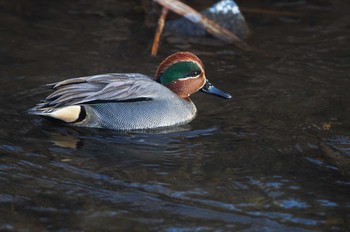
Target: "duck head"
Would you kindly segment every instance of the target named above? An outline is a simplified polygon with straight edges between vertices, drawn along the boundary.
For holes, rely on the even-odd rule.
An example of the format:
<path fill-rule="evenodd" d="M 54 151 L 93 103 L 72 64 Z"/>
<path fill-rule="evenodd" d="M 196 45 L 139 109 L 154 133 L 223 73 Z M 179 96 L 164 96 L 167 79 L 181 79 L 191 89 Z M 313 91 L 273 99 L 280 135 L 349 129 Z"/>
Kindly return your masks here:
<path fill-rule="evenodd" d="M 189 52 L 178 52 L 171 55 L 161 62 L 156 72 L 155 76 L 155 80 L 165 86 L 184 99 L 188 99 L 190 95 L 196 92 L 201 89 L 205 92 L 211 94 L 217 95 L 224 98 L 231 98 L 231 95 L 220 90 L 213 86 L 206 78 L 203 64 L 199 58 L 195 55 Z"/>

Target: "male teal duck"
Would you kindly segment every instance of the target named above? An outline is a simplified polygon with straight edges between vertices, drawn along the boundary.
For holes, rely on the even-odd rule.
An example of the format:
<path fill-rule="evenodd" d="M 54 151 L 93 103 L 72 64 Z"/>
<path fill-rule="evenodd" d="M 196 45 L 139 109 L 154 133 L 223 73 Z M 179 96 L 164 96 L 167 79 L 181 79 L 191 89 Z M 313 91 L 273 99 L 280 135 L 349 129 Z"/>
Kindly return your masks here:
<path fill-rule="evenodd" d="M 206 80 L 204 68 L 200 59 L 192 53 L 186 52 L 178 52 L 171 55 L 161 62 L 156 72 L 154 80 L 150 77 L 137 73 L 113 73 L 68 79 L 54 84 L 50 84 L 54 92 L 34 107 L 28 113 L 58 120 L 67 124 L 76 126 L 122 130 L 150 129 L 183 125 L 194 119 L 197 111 L 194 103 L 190 100 L 189 96 L 201 89 L 205 92 L 228 98 L 232 96 L 214 87 Z"/>

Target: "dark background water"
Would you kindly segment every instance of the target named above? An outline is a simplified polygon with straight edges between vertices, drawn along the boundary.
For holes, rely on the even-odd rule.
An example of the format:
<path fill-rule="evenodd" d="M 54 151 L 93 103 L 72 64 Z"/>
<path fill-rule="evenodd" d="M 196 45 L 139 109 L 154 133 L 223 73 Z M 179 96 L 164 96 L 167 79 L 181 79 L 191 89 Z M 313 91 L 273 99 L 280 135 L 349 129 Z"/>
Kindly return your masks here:
<path fill-rule="evenodd" d="M 337 0 L 265 1 L 238 1 L 242 7 L 294 12 L 297 16 L 287 16 L 262 13 L 245 13 L 253 34 L 248 43 L 268 52 L 270 56 L 241 52 L 233 46 L 210 39 L 186 38 L 168 33 L 162 40 L 158 57 L 154 58 L 149 55 L 154 29 L 145 27 L 145 19 L 140 2 L 134 1 L 0 1 L 0 231 L 111 231 L 122 230 L 155 231 L 304 231 L 312 230 L 349 231 L 350 183 L 349 177 L 350 123 L 349 91 L 350 83 L 350 2 Z M 159 62 L 168 55 L 178 50 L 188 50 L 198 55 L 205 65 L 207 76 L 213 84 L 233 94 L 233 100 L 225 100 L 199 93 L 192 96 L 200 114 L 187 126 L 160 133 L 122 133 L 114 131 L 64 127 L 48 123 L 40 118 L 29 116 L 24 112 L 48 94 L 45 84 L 72 77 L 112 72 L 137 72 L 153 75 Z M 201 1 L 200 5 L 193 4 L 200 9 L 210 5 L 213 1 Z"/>

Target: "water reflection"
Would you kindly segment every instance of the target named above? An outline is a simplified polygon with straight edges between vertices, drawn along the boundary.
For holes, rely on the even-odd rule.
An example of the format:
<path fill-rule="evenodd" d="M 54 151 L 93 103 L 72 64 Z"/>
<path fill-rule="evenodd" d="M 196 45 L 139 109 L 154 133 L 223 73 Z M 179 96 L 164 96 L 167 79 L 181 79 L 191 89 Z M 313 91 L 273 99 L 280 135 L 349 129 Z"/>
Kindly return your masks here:
<path fill-rule="evenodd" d="M 242 146 L 243 138 L 225 138 L 231 141 L 240 140 L 240 145 L 220 149 L 221 153 L 212 152 L 220 132 L 216 129 L 192 130 L 162 134 L 130 133 L 121 134 L 114 131 L 101 130 L 97 133 L 91 129 L 53 127 L 49 130 L 45 127 L 39 137 L 48 146 L 39 152 L 36 147 L 25 146 L 18 148 L 7 145 L 2 146 L 1 150 L 8 154 L 3 157 L 7 164 L 0 166 L 2 177 L 17 183 L 17 186 L 9 185 L 4 190 L 11 192 L 12 188 L 23 188 L 20 195 L 1 194 L 1 204 L 11 205 L 17 208 L 24 207 L 24 211 L 46 219 L 59 216 L 64 220 L 68 220 L 72 212 L 79 217 L 84 229 L 101 225 L 92 223 L 96 220 L 101 222 L 113 220 L 119 222 L 124 219 L 131 220 L 134 214 L 151 214 L 162 218 L 162 229 L 174 230 L 172 217 L 182 217 L 187 218 L 183 223 L 187 224 L 194 220 L 206 226 L 210 230 L 216 228 L 218 221 L 225 224 L 224 229 L 237 228 L 250 228 L 272 227 L 278 230 L 304 231 L 308 226 L 320 226 L 324 224 L 323 220 L 310 217 L 308 212 L 320 208 L 332 206 L 332 199 L 315 197 L 308 189 L 313 189 L 306 185 L 310 180 L 302 176 L 274 175 L 274 170 L 268 171 L 267 167 L 262 167 L 261 171 L 265 172 L 265 176 L 260 175 L 250 164 L 244 164 L 251 150 L 247 144 Z M 158 225 L 159 221 L 144 221 L 143 216 L 132 219 L 136 223 L 151 226 Z M 267 165 L 255 156 L 249 155 L 261 166 Z M 270 152 L 271 159 L 283 159 L 280 155 L 274 158 Z M 51 222 L 53 228 L 59 225 Z M 24 220 L 30 220 L 23 214 Z"/>

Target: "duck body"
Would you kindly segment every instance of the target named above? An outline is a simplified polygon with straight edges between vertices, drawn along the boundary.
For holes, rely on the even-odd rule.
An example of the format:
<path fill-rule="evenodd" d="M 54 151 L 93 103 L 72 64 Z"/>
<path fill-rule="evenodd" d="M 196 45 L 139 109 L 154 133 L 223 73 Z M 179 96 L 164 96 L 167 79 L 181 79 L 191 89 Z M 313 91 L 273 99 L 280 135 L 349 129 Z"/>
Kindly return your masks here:
<path fill-rule="evenodd" d="M 55 91 L 27 112 L 30 114 L 39 115 L 50 119 L 54 119 L 65 123 L 71 125 L 83 127 L 104 128 L 118 130 L 128 130 L 151 129 L 183 125 L 190 122 L 195 118 L 197 111 L 196 107 L 189 97 L 190 94 L 197 91 L 205 85 L 206 81 L 201 61 L 196 56 L 191 53 L 184 52 L 182 53 L 176 53 L 169 57 L 160 64 L 154 79 L 145 75 L 137 73 L 113 73 L 68 79 L 54 84 L 49 84 Z"/>
<path fill-rule="evenodd" d="M 74 125 L 79 126 L 114 129 L 117 130 L 130 130 L 147 129 L 160 128 L 183 125 L 188 123 L 194 119 L 197 111 L 195 105 L 191 102 L 184 103 L 182 99 L 180 99 L 170 102 L 169 99 L 158 99 L 147 102 L 135 102 L 134 104 L 130 105 L 126 103 L 111 103 L 91 105 L 87 105 L 83 106 L 87 112 L 88 118 L 80 123 L 75 123 Z M 158 112 L 158 114 L 154 114 L 154 112 Z"/>

